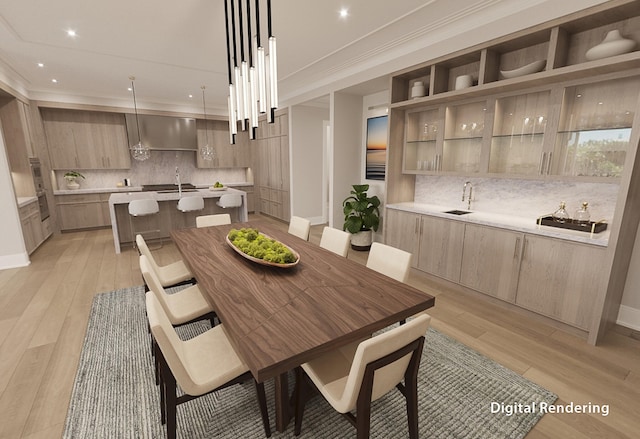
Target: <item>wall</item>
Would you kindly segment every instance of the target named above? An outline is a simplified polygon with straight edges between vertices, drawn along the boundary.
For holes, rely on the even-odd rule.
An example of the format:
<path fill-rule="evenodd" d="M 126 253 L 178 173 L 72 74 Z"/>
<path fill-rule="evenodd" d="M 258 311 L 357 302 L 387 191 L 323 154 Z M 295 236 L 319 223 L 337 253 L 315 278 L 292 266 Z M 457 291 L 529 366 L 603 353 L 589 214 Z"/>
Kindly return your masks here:
<path fill-rule="evenodd" d="M 0 130 L 0 207 L 0 228 L 3 232 L 2 243 L 0 246 L 0 269 L 6 269 L 16 267 L 27 266 L 30 262 L 24 243 L 15 194 L 13 187 L 5 144 L 1 128 Z"/>
<path fill-rule="evenodd" d="M 291 172 L 291 186 L 292 214 L 309 219 L 314 224 L 319 224 L 325 221 L 322 210 L 323 204 L 323 193 L 322 189 L 323 173 L 323 121 L 330 119 L 329 109 L 302 105 L 291 107 L 289 115 L 289 125 L 291 132 Z"/>
<path fill-rule="evenodd" d="M 332 174 L 330 180 L 330 200 L 329 225 L 341 229 L 344 223 L 344 217 L 342 213 L 342 201 L 349 195 L 352 185 L 361 182 L 363 177 L 362 158 L 362 130 L 363 116 L 362 105 L 363 101 L 362 97 L 345 93 L 331 93 L 330 102 L 330 121 L 333 128 L 332 147 L 332 157 L 328 160 L 332 165 Z"/>

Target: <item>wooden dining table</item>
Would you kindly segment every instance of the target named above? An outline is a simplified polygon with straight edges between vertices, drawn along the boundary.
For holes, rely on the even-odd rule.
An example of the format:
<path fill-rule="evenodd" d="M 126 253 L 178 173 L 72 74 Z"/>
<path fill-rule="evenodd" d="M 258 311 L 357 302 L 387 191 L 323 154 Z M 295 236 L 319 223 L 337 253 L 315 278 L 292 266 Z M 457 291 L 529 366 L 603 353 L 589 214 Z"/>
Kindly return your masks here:
<path fill-rule="evenodd" d="M 249 222 L 213 227 L 174 230 L 171 235 L 185 262 L 194 275 L 202 292 L 215 310 L 226 330 L 233 345 L 258 382 L 275 378 L 276 428 L 284 432 L 290 419 L 290 410 L 287 375 L 290 370 L 329 351 L 369 336 L 373 333 L 433 306 L 435 298 L 417 289 L 376 272 L 359 263 L 343 257 L 282 231 L 263 219 Z M 299 254 L 299 263 L 291 268 L 266 266 L 247 259 L 235 251 L 226 240 L 229 230 L 251 227 L 287 245 Z"/>

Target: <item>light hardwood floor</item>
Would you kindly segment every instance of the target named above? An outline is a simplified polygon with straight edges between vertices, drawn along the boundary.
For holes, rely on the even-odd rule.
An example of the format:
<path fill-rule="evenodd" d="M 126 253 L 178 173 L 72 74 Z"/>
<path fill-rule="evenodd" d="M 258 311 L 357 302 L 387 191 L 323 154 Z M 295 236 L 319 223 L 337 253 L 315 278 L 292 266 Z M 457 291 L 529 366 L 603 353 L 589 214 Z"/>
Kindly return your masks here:
<path fill-rule="evenodd" d="M 25 268 L 0 271 L 0 438 L 50 439 L 61 436 L 93 296 L 97 293 L 142 284 L 136 251 L 128 249 L 116 256 L 110 229 L 56 235 L 43 244 L 32 256 L 32 264 Z M 472 296 L 455 292 L 412 272 L 409 283 L 437 297 L 435 307 L 430 310 L 434 328 L 455 338 L 498 362 L 559 395 L 558 404 L 609 404 L 609 416 L 577 414 L 546 414 L 527 437 L 532 438 L 637 438 L 640 431 L 640 333 L 616 327 L 600 346 L 592 347 L 579 338 L 522 314 Z M 154 252 L 160 263 L 167 263 L 180 257 L 172 243 L 165 243 L 164 247 Z M 319 243 L 322 226 L 312 227 L 311 242 Z M 350 251 L 349 257 L 364 263 L 368 253 Z M 287 224 L 273 221 L 286 231 Z"/>

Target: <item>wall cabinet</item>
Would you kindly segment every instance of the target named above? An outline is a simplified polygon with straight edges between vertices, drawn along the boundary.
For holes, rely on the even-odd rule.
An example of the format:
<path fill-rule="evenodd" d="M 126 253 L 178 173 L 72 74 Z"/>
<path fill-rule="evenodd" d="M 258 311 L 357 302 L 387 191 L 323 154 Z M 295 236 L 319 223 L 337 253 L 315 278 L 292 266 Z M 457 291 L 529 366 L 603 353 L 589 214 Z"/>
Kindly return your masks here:
<path fill-rule="evenodd" d="M 131 167 L 128 140 L 124 114 L 42 108 L 41 111 L 45 133 L 47 139 L 52 168 L 64 170 L 69 169 L 127 169 Z"/>
<path fill-rule="evenodd" d="M 33 150 L 27 108 L 26 104 L 16 99 L 0 100 L 0 127 L 1 131 L 0 135 L 4 136 L 8 160 L 16 196 L 21 197 L 27 197 L 35 195 L 35 189 L 29 161 L 29 157 L 33 157 Z"/>
<path fill-rule="evenodd" d="M 556 239 L 526 235 L 523 242 L 523 253 L 516 298 L 517 305 L 583 329 L 588 329 L 592 322 L 595 305 L 603 284 L 602 269 L 605 257 L 605 249 L 563 241 Z"/>
<path fill-rule="evenodd" d="M 199 149 L 208 144 L 215 148 L 215 155 L 214 159 L 209 161 L 203 159 L 198 152 L 197 157 L 197 168 L 247 168 L 251 166 L 251 156 L 248 132 L 239 132 L 236 136 L 236 142 L 234 145 L 230 144 L 228 122 L 215 120 L 202 120 L 198 119 L 196 122 L 197 132 L 197 140 Z"/>
<path fill-rule="evenodd" d="M 56 195 L 55 199 L 56 205 L 58 224 L 61 231 L 66 231 L 105 227 L 111 226 L 111 222 L 108 202 L 110 193 L 102 193 L 100 194 Z"/>

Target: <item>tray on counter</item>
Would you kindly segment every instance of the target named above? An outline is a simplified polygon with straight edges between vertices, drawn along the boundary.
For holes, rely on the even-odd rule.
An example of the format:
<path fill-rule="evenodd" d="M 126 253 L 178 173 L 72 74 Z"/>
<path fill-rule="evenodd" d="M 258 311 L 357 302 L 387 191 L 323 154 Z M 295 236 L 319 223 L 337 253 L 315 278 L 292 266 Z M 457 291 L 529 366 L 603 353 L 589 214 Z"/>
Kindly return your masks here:
<path fill-rule="evenodd" d="M 553 220 L 552 214 L 538 218 L 537 223 L 541 225 L 573 230 L 581 231 L 589 233 L 599 233 L 607 229 L 607 223 L 603 220 L 595 222 L 591 221 L 585 224 L 581 224 L 575 223 L 570 220 L 563 223 L 558 222 Z"/>

